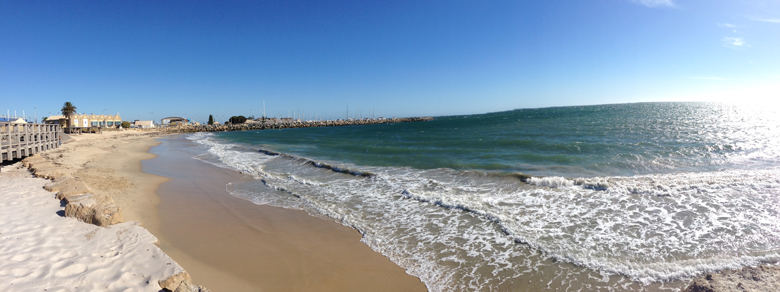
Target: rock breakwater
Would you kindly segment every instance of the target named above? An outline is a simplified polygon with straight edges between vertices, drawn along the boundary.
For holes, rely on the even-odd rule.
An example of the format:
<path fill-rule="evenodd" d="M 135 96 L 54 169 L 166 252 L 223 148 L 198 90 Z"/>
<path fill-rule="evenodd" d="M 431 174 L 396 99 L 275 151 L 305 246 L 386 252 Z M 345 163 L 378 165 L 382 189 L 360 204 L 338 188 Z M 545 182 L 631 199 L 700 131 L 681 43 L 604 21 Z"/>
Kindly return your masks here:
<path fill-rule="evenodd" d="M 326 127 L 352 126 L 357 125 L 365 125 L 412 122 L 417 122 L 430 121 L 434 119 L 433 117 L 411 117 L 407 118 L 375 119 L 343 120 L 313 121 L 283 121 L 273 120 L 257 121 L 249 123 L 221 125 L 223 124 L 207 125 L 195 125 L 189 126 L 167 127 L 161 128 L 161 131 L 167 132 L 178 133 L 205 132 L 233 131 L 256 130 L 276 129 L 299 128 Z"/>

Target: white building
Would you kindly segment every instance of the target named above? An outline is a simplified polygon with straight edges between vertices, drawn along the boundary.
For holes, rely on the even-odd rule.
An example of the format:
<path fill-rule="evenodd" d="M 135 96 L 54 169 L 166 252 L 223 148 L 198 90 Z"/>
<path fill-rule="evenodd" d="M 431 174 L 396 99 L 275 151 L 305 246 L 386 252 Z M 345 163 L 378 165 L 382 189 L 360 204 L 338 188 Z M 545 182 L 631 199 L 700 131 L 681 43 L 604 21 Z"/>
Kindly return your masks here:
<path fill-rule="evenodd" d="M 144 121 L 136 120 L 133 125 L 133 127 L 138 128 L 154 128 L 155 126 L 153 122 L 154 121 Z"/>

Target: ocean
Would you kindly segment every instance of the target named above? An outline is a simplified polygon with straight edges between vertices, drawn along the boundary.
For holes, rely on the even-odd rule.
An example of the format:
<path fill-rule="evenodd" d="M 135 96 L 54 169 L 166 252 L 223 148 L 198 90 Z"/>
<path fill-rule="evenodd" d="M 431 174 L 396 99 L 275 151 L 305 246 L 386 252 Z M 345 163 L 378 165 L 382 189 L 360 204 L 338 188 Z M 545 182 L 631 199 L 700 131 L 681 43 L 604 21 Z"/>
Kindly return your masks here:
<path fill-rule="evenodd" d="M 780 260 L 780 114 L 777 109 L 714 103 L 642 103 L 526 109 L 475 115 L 437 117 L 434 121 L 378 125 L 190 134 L 186 137 L 196 145 L 192 157 L 252 176 L 254 180 L 231 183 L 225 187 L 233 195 L 258 204 L 305 210 L 311 215 L 331 219 L 360 231 L 363 242 L 423 281 L 430 291 L 677 291 L 693 278 L 709 272 L 752 265 L 775 264 Z"/>

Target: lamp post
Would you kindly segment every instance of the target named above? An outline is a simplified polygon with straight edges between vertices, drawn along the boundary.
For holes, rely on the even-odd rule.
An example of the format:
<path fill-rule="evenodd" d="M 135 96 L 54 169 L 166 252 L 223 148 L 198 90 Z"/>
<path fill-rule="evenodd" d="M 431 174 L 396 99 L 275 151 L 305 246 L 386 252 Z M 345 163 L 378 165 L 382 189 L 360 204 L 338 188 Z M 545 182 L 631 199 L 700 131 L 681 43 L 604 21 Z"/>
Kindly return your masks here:
<path fill-rule="evenodd" d="M 37 125 L 37 107 L 34 107 L 34 110 L 35 122 Z"/>

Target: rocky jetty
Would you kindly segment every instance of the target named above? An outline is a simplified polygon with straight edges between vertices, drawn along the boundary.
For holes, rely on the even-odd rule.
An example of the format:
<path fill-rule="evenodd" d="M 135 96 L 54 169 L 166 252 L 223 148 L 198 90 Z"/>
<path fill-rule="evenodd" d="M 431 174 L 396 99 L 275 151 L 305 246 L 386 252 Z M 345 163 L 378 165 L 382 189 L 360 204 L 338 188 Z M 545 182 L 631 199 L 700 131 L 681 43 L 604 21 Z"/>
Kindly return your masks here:
<path fill-rule="evenodd" d="M 162 129 L 159 131 L 177 133 L 206 132 L 233 131 L 256 130 L 297 128 L 330 127 L 379 124 L 398 123 L 413 122 L 430 121 L 434 119 L 433 117 L 412 117 L 408 118 L 374 119 L 342 120 L 316 121 L 294 121 L 284 122 L 269 120 L 251 123 L 220 125 L 207 125 L 185 126 L 160 128 Z"/>

